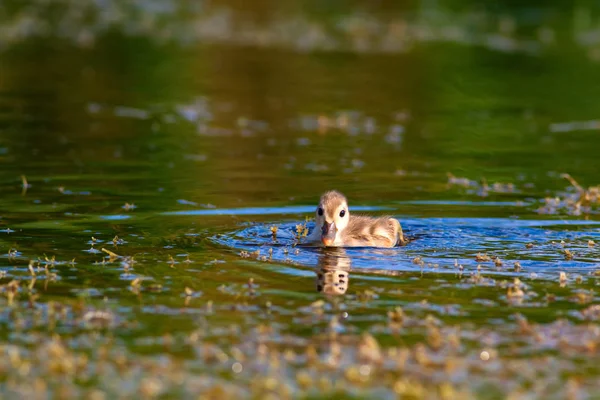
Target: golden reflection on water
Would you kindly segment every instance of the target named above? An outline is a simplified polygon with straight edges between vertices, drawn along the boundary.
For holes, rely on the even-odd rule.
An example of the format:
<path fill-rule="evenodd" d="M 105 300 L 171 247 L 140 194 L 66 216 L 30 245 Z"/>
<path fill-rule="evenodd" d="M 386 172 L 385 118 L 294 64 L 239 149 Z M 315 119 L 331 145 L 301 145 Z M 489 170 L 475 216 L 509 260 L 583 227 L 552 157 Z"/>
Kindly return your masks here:
<path fill-rule="evenodd" d="M 349 286 L 349 274 L 351 266 L 351 260 L 346 254 L 345 248 L 325 248 L 319 258 L 316 270 L 316 288 L 318 292 L 330 295 L 341 295 L 345 294 Z"/>

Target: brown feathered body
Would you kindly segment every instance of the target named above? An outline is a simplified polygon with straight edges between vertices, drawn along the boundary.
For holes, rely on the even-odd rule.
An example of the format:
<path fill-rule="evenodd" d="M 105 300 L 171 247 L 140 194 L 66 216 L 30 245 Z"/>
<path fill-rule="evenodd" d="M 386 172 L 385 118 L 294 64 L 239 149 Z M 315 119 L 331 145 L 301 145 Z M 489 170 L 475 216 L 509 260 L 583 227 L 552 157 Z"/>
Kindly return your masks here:
<path fill-rule="evenodd" d="M 376 218 L 365 216 L 357 216 L 351 215 L 349 221 L 348 225 L 340 234 L 344 246 L 353 247 L 358 247 L 362 246 L 369 247 L 393 247 L 403 242 L 403 233 L 399 222 L 395 218 L 385 217 Z"/>

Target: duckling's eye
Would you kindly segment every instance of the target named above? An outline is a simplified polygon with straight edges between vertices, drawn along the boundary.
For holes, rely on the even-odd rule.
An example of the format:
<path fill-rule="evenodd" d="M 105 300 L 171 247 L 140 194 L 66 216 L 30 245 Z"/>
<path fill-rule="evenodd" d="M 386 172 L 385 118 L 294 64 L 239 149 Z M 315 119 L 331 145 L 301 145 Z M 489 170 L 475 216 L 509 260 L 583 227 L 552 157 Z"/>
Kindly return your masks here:
<path fill-rule="evenodd" d="M 318 209 L 318 215 L 321 216 L 322 216 L 324 211 L 323 210 L 320 206 Z"/>
<path fill-rule="evenodd" d="M 340 217 L 344 217 L 346 212 L 344 211 L 346 210 L 341 210 L 339 214 Z"/>

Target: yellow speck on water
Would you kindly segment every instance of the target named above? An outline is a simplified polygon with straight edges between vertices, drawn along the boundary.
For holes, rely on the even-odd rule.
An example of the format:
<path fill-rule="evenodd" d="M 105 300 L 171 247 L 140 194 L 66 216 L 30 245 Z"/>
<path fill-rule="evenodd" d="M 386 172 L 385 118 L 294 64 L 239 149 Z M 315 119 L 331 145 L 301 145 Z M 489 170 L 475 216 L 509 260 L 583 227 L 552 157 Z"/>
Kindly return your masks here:
<path fill-rule="evenodd" d="M 54 265 L 56 262 L 56 256 L 53 255 L 51 259 L 44 255 L 44 258 L 46 262 L 46 267 L 47 269 L 48 265 Z"/>
<path fill-rule="evenodd" d="M 475 260 L 479 262 L 481 262 L 490 261 L 491 259 L 488 255 L 484 253 L 485 254 L 477 253 L 476 257 L 475 255 Z"/>
<path fill-rule="evenodd" d="M 101 248 L 101 250 L 109 255 L 109 261 L 112 262 L 121 256 L 107 249 L 103 248 Z"/>
<path fill-rule="evenodd" d="M 23 196 L 27 193 L 27 189 L 31 187 L 31 186 L 28 182 L 25 175 L 21 175 L 22 185 L 22 194 Z"/>
<path fill-rule="evenodd" d="M 270 390 L 274 390 L 276 389 L 278 385 L 278 380 L 273 377 L 266 377 L 263 382 L 265 389 Z"/>
<path fill-rule="evenodd" d="M 439 390 L 440 394 L 440 398 L 443 400 L 451 400 L 461 398 L 466 398 L 469 396 L 461 396 L 454 388 L 451 383 L 447 382 L 444 382 L 440 384 Z"/>
<path fill-rule="evenodd" d="M 393 387 L 394 392 L 403 398 L 412 399 L 420 399 L 425 398 L 426 390 L 424 386 L 420 383 L 404 378 L 396 382 Z"/>
<path fill-rule="evenodd" d="M 151 397 L 149 398 L 155 397 L 161 392 L 162 386 L 161 381 L 156 378 L 152 378 L 148 377 L 141 380 L 139 390 L 141 395 L 145 397 Z"/>
<path fill-rule="evenodd" d="M 32 260 L 30 260 L 28 267 L 28 269 L 31 275 L 35 277 L 36 275 L 36 274 L 33 267 L 34 265 L 34 261 Z"/>
<path fill-rule="evenodd" d="M 404 313 L 402 308 L 400 307 L 395 307 L 393 311 L 388 311 L 388 318 L 391 323 L 400 324 L 404 321 Z"/>
<path fill-rule="evenodd" d="M 371 371 L 371 366 L 369 365 L 361 365 L 359 369 L 359 373 L 363 376 L 367 376 L 370 375 Z"/>
<path fill-rule="evenodd" d="M 514 264 L 514 270 L 517 272 L 521 271 L 522 267 L 519 261 L 515 261 Z"/>
<path fill-rule="evenodd" d="M 134 209 L 138 207 L 135 204 L 131 203 L 125 203 L 122 207 L 124 210 L 129 211 Z"/>
<path fill-rule="evenodd" d="M 313 386 L 313 380 L 311 376 L 305 371 L 299 371 L 296 375 L 296 381 L 299 387 L 305 390 L 308 389 Z"/>
<path fill-rule="evenodd" d="M 568 280 L 567 275 L 566 273 L 561 271 L 559 274 L 559 281 L 561 284 L 565 284 L 567 281 Z"/>
<path fill-rule="evenodd" d="M 308 236 L 309 231 L 307 225 L 306 221 L 304 224 L 297 224 L 296 227 L 296 239 L 299 240 Z"/>
<path fill-rule="evenodd" d="M 242 372 L 243 368 L 242 364 L 238 362 L 235 362 L 231 367 L 233 372 L 237 374 Z"/>
<path fill-rule="evenodd" d="M 414 264 L 423 266 L 425 263 L 420 256 L 418 256 L 414 258 L 413 257 L 412 262 Z"/>
<path fill-rule="evenodd" d="M 507 296 L 510 299 L 518 299 L 522 298 L 525 294 L 523 290 L 521 288 L 522 284 L 519 278 L 515 278 L 514 281 L 513 285 L 508 287 Z"/>
<path fill-rule="evenodd" d="M 378 342 L 372 335 L 365 333 L 362 337 L 359 343 L 358 348 L 358 359 L 366 363 L 379 363 L 382 359 L 382 353 Z"/>
<path fill-rule="evenodd" d="M 442 346 L 444 341 L 444 339 L 438 327 L 432 324 L 427 330 L 427 342 L 431 348 L 435 350 L 439 350 Z"/>
<path fill-rule="evenodd" d="M 360 382 L 361 378 L 359 370 L 356 366 L 351 366 L 347 368 L 346 368 L 344 372 L 345 378 L 350 382 L 355 383 Z"/>

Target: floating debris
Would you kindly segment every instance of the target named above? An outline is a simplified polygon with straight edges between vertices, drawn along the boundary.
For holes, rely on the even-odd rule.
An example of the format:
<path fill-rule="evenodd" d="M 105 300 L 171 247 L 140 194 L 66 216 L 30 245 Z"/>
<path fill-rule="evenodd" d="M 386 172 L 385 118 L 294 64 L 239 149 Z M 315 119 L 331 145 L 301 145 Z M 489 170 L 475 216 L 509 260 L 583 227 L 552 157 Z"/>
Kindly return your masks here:
<path fill-rule="evenodd" d="M 515 272 L 520 272 L 522 269 L 522 267 L 519 261 L 515 261 L 513 267 Z"/>
<path fill-rule="evenodd" d="M 131 203 L 126 203 L 120 208 L 122 208 L 127 211 L 130 211 L 135 209 L 138 207 L 135 204 Z"/>
<path fill-rule="evenodd" d="M 507 297 L 510 299 L 521 299 L 524 297 L 525 293 L 522 289 L 522 284 L 519 278 L 515 278 L 513 283 L 512 285 L 508 287 Z"/>
<path fill-rule="evenodd" d="M 20 193 L 24 196 L 27 192 L 27 191 L 31 186 L 28 182 L 25 175 L 21 175 L 22 185 L 22 193 Z"/>
<path fill-rule="evenodd" d="M 276 226 L 272 226 L 271 225 L 270 230 L 272 234 L 272 238 L 274 241 L 277 240 L 277 235 L 278 227 Z"/>
<path fill-rule="evenodd" d="M 581 130 L 600 130 L 600 120 L 590 120 L 586 121 L 575 121 L 560 123 L 554 123 L 550 124 L 549 128 L 550 132 L 555 133 L 562 133 Z"/>
<path fill-rule="evenodd" d="M 304 224 L 300 224 L 296 225 L 295 236 L 297 241 L 299 241 L 302 239 L 307 237 L 309 233 L 309 232 L 306 221 Z"/>
<path fill-rule="evenodd" d="M 448 184 L 453 185 L 461 186 L 466 188 L 467 187 L 473 187 L 478 186 L 478 182 L 470 180 L 466 178 L 460 178 L 455 176 L 451 173 L 447 171 L 448 183 Z"/>
<path fill-rule="evenodd" d="M 84 322 L 91 327 L 100 328 L 104 328 L 108 327 L 112 325 L 115 319 L 113 314 L 107 311 L 93 310 L 85 313 L 83 317 Z"/>
<path fill-rule="evenodd" d="M 101 248 L 101 251 L 107 253 L 109 256 L 109 262 L 113 262 L 119 258 L 122 257 L 117 254 L 107 249 L 103 248 Z"/>
<path fill-rule="evenodd" d="M 478 262 L 484 262 L 491 261 L 491 259 L 487 254 L 483 254 L 479 253 L 475 256 L 475 260 Z"/>
<path fill-rule="evenodd" d="M 405 319 L 405 316 L 402 308 L 401 307 L 397 307 L 392 310 L 393 311 L 388 311 L 388 318 L 391 324 L 402 325 Z"/>
<path fill-rule="evenodd" d="M 593 207 L 600 205 L 600 186 L 593 186 L 586 189 L 580 185 L 577 181 L 568 174 L 565 173 L 560 176 L 568 181 L 576 191 L 575 193 L 565 193 L 561 196 L 549 197 L 544 200 L 545 204 L 536 211 L 541 214 L 556 214 L 564 211 L 568 214 L 577 216 L 583 214 L 589 214 L 593 211 Z"/>
<path fill-rule="evenodd" d="M 567 275 L 566 273 L 561 271 L 559 274 L 559 281 L 561 284 L 565 284 L 566 283 L 568 279 L 567 280 Z"/>
<path fill-rule="evenodd" d="M 422 266 L 426 264 L 425 263 L 420 256 L 416 256 L 416 257 L 412 259 L 412 263 L 418 265 Z"/>

